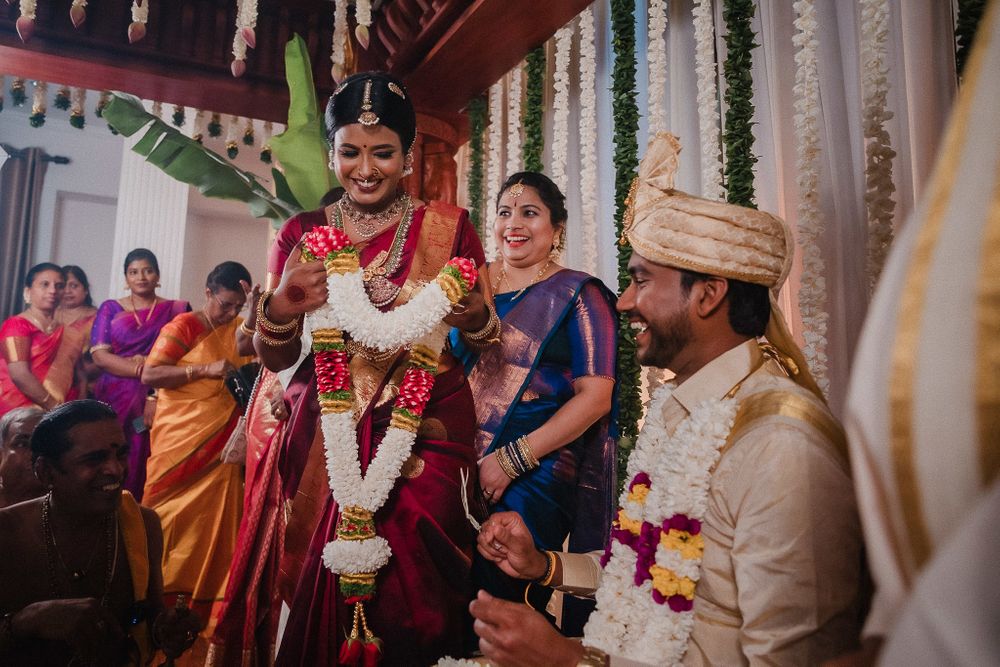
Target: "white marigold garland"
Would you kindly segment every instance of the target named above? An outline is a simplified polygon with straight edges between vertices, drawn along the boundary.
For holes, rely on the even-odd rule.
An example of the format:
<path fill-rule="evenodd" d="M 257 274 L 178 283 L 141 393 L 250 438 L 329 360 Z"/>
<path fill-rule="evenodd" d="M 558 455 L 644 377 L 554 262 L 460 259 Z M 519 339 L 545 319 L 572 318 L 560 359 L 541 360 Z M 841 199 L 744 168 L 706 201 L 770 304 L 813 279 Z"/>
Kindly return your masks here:
<path fill-rule="evenodd" d="M 793 44 L 797 49 L 795 56 L 796 76 L 794 88 L 795 102 L 794 126 L 796 138 L 796 163 L 798 194 L 797 221 L 803 266 L 798 299 L 803 324 L 804 354 L 810 369 L 823 392 L 829 393 L 827 346 L 827 332 L 829 315 L 826 311 L 825 267 L 820 248 L 824 225 L 819 204 L 820 133 L 820 100 L 818 58 L 817 22 L 814 0 L 796 0 L 793 5 L 796 14 Z"/>
<path fill-rule="evenodd" d="M 489 118 L 487 174 L 487 198 L 484 216 L 484 242 L 486 259 L 493 262 L 496 258 L 498 249 L 493 231 L 493 222 L 495 218 L 496 201 L 502 184 L 503 174 L 502 156 L 503 144 L 503 113 L 504 109 L 503 94 L 503 79 L 501 78 L 489 88 Z"/>
<path fill-rule="evenodd" d="M 647 51 L 648 73 L 648 125 L 650 135 L 668 130 L 664 99 L 666 92 L 666 82 L 668 61 L 666 40 L 667 16 L 666 0 L 650 0 L 648 7 L 648 40 Z"/>
<path fill-rule="evenodd" d="M 239 148 L 237 141 L 237 136 L 239 129 L 239 117 L 232 115 L 227 115 L 225 122 L 225 144 L 227 155 L 230 159 L 234 159 L 238 156 Z"/>
<path fill-rule="evenodd" d="M 887 107 L 888 81 L 885 63 L 889 7 L 889 0 L 860 0 L 861 18 L 861 35 L 863 130 L 866 146 L 866 189 L 865 200 L 868 217 L 869 242 L 868 247 L 868 268 L 870 291 L 874 289 L 883 267 L 893 238 L 893 222 L 895 203 L 892 197 L 895 187 L 893 180 L 892 161 L 896 154 L 891 145 L 891 138 L 884 124 L 895 115 Z"/>
<path fill-rule="evenodd" d="M 569 148 L 569 98 L 570 90 L 569 71 L 574 30 L 573 21 L 558 30 L 554 36 L 555 54 L 555 68 L 553 76 L 553 138 L 549 174 L 553 181 L 564 193 L 568 191 L 567 163 Z"/>
<path fill-rule="evenodd" d="M 348 0 L 334 0 L 334 19 L 331 56 L 332 68 L 332 78 L 339 83 L 346 75 L 346 59 L 348 32 Z"/>
<path fill-rule="evenodd" d="M 231 69 L 234 76 L 241 77 L 245 72 L 246 47 L 255 48 L 255 29 L 258 15 L 257 0 L 238 0 L 238 10 L 236 20 L 236 27 L 233 40 L 232 52 L 234 59 Z"/>
<path fill-rule="evenodd" d="M 714 200 L 721 200 L 724 196 L 722 185 L 722 166 L 720 150 L 720 116 L 717 85 L 717 66 L 715 58 L 715 31 L 712 4 L 711 0 L 695 0 L 692 11 L 695 41 L 695 68 L 697 76 L 697 100 L 698 110 L 702 197 Z"/>
<path fill-rule="evenodd" d="M 357 38 L 362 47 L 367 49 L 369 42 L 369 32 L 372 21 L 372 4 L 371 0 L 355 0 L 355 15 L 357 24 L 355 32 Z"/>
<path fill-rule="evenodd" d="M 197 109 L 194 114 L 191 126 L 192 133 L 191 138 L 200 143 L 202 143 L 204 138 L 204 130 L 205 126 L 204 124 L 205 110 Z"/>
<path fill-rule="evenodd" d="M 506 172 L 502 178 L 506 178 L 522 169 L 521 135 L 523 104 L 522 96 L 523 92 L 522 79 L 525 64 L 523 62 L 508 72 L 507 111 L 507 123 Z"/>
<path fill-rule="evenodd" d="M 20 15 L 15 24 L 18 33 L 23 43 L 29 41 L 33 34 L 35 25 L 34 24 L 36 16 L 36 0 L 20 0 L 19 7 L 19 11 Z"/>
<path fill-rule="evenodd" d="M 598 144 L 596 99 L 596 58 L 594 10 L 592 5 L 581 13 L 579 19 L 580 45 L 579 49 L 580 87 L 580 113 L 579 126 L 580 150 L 581 228 L 581 247 L 582 269 L 595 276 L 598 271 L 598 197 L 599 193 L 597 148 Z"/>
<path fill-rule="evenodd" d="M 623 655 L 650 664 L 678 665 L 684 656 L 694 621 L 692 607 L 696 585 L 700 578 L 703 543 L 700 526 L 707 509 L 711 472 L 732 427 L 739 404 L 734 399 L 710 400 L 701 404 L 668 436 L 662 415 L 663 407 L 676 386 L 668 383 L 655 392 L 647 412 L 647 419 L 628 462 L 627 477 L 631 482 L 621 495 L 619 513 L 613 529 L 611 547 L 605 555 L 602 582 L 596 594 L 597 606 L 586 625 L 583 643 L 613 654 Z"/>

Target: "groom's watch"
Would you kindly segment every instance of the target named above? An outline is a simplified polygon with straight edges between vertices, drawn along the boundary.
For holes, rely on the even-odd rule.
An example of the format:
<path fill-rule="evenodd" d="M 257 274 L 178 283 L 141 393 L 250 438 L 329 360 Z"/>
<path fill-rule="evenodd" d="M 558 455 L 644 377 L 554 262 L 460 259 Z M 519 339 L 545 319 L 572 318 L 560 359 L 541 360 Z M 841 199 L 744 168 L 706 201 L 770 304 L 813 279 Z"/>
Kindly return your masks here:
<path fill-rule="evenodd" d="M 610 658 L 608 654 L 598 648 L 587 646 L 583 646 L 584 651 L 583 655 L 577 663 L 577 667 L 608 667 L 610 662 Z"/>

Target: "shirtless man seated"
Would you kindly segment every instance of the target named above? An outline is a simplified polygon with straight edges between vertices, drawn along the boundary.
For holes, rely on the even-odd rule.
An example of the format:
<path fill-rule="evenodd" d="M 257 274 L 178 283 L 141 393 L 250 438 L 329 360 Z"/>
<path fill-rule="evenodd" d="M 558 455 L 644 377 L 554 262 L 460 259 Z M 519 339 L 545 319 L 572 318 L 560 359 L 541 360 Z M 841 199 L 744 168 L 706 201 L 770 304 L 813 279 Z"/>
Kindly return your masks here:
<path fill-rule="evenodd" d="M 30 439 L 34 470 L 47 495 L 0 510 L 0 583 L 0 665 L 31 665 L 146 665 L 157 647 L 168 657 L 178 656 L 193 642 L 201 622 L 186 609 L 163 610 L 161 561 L 162 533 L 156 513 L 140 506 L 121 487 L 127 471 L 128 446 L 113 409 L 92 399 L 68 402 L 43 416 Z"/>

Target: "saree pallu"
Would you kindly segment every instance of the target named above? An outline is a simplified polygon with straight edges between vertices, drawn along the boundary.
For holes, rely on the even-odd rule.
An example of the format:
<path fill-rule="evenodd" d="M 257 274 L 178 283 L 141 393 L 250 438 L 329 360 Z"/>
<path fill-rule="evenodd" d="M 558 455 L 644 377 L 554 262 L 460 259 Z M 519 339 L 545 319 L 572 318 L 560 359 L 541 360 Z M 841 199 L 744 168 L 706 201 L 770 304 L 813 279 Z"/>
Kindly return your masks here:
<path fill-rule="evenodd" d="M 92 329 L 96 316 L 96 311 L 94 314 L 82 317 L 72 322 L 63 325 L 64 333 L 64 344 L 69 349 L 74 350 L 79 350 L 81 356 L 89 350 Z M 87 398 L 80 395 L 75 381 L 72 387 L 66 396 L 66 400 L 73 400 L 79 398 Z"/>
<path fill-rule="evenodd" d="M 278 620 L 277 574 L 282 550 L 285 526 L 280 479 L 277 470 L 277 462 L 286 422 L 279 422 L 272 416 L 268 397 L 281 385 L 276 374 L 263 368 L 247 411 L 247 448 L 243 513 L 223 603 L 220 610 L 218 624 L 212 637 L 206 667 L 235 666 L 255 667 L 273 664 Z"/>
<path fill-rule="evenodd" d="M 0 416 L 16 408 L 34 405 L 33 401 L 23 394 L 14 383 L 9 373 L 8 362 L 27 362 L 32 374 L 59 403 L 72 398 L 74 387 L 74 374 L 76 363 L 84 349 L 65 342 L 66 334 L 64 327 L 57 327 L 51 334 L 46 334 L 27 318 L 17 315 L 6 320 L 0 328 L 0 343 L 2 347 L 2 359 L 0 363 Z"/>
<path fill-rule="evenodd" d="M 163 326 L 180 314 L 190 310 L 189 302 L 178 300 L 166 300 L 158 302 L 152 308 L 133 312 L 127 311 L 114 299 L 102 303 L 98 310 L 91 330 L 90 351 L 105 349 L 118 356 L 128 358 L 137 355 L 148 355 Z M 149 435 L 148 431 L 137 432 L 135 428 L 136 419 L 142 417 L 148 388 L 137 378 L 118 376 L 105 372 L 93 384 L 93 397 L 110 405 L 116 411 L 129 446 L 129 468 L 124 487 L 141 503 L 146 476 L 146 463 L 149 456 Z"/>
<path fill-rule="evenodd" d="M 501 343 L 476 355 L 453 331 L 453 349 L 468 369 L 479 421 L 476 444 L 480 458 L 539 428 L 575 395 L 572 381 L 583 376 L 615 377 L 617 324 L 612 295 L 598 280 L 587 274 L 564 269 L 532 286 L 519 297 L 514 293 L 501 293 L 494 298 L 502 324 Z M 612 413 L 597 421 L 580 437 L 541 458 L 539 467 L 513 480 L 490 511 L 518 511 L 540 549 L 561 550 L 568 534 L 571 551 L 584 552 L 603 548 L 609 534 L 614 501 L 616 463 L 614 398 Z M 519 601 L 524 599 L 525 583 L 511 579 L 477 555 L 473 571 L 474 582 L 497 596 Z M 589 608 L 566 598 L 562 629 L 566 634 L 580 634 Z M 538 602 L 543 606 L 549 592 L 540 589 Z"/>
<path fill-rule="evenodd" d="M 192 601 L 192 606 L 207 624 L 192 655 L 200 654 L 202 662 L 224 592 L 239 525 L 243 493 L 242 466 L 220 462 L 219 456 L 238 420 L 238 409 L 222 380 L 204 378 L 170 389 L 160 389 L 151 437 L 151 453 L 147 466 L 145 504 L 159 514 L 163 529 L 163 569 L 164 593 L 168 600 L 182 593 Z M 179 367 L 208 364 L 224 358 L 237 367 L 250 360 L 237 352 L 235 334 L 240 318 L 209 331 L 195 313 L 184 313 L 164 326 L 146 362 L 150 366 L 175 365 Z"/>

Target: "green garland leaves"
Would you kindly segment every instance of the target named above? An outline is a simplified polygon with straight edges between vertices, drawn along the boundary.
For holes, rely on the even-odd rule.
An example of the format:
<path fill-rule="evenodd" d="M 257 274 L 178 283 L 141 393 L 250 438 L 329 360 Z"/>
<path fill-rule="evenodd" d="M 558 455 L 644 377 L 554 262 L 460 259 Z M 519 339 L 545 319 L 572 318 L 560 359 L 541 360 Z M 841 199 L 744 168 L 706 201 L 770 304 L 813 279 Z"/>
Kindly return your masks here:
<path fill-rule="evenodd" d="M 958 0 L 958 15 L 955 33 L 956 49 L 956 63 L 958 75 L 961 79 L 973 42 L 975 34 L 985 8 L 986 0 Z"/>
<path fill-rule="evenodd" d="M 525 107 L 523 116 L 524 140 L 522 148 L 522 154 L 524 169 L 528 171 L 543 171 L 542 155 L 544 145 L 543 128 L 543 113 L 544 81 L 546 65 L 545 45 L 536 48 L 529 52 L 526 58 L 526 80 Z"/>
<path fill-rule="evenodd" d="M 468 106 L 468 113 L 470 125 L 470 166 L 468 176 L 468 191 L 470 220 L 480 237 L 483 238 L 483 201 L 485 180 L 484 167 L 484 134 L 486 129 L 487 109 L 487 102 L 482 96 L 472 99 Z"/>
<path fill-rule="evenodd" d="M 724 140 L 726 157 L 725 176 L 728 202 L 756 209 L 754 198 L 754 168 L 757 158 L 753 153 L 752 117 L 754 112 L 752 82 L 752 50 L 758 46 L 751 25 L 755 9 L 753 0 L 723 0 L 723 16 L 727 30 L 725 38 L 727 46 L 727 55 L 724 65 L 724 72 L 727 84 L 725 100 L 728 107 L 725 118 Z"/>
<path fill-rule="evenodd" d="M 639 112 L 636 102 L 636 70 L 634 0 L 611 0 L 611 15 L 614 57 L 612 77 L 612 112 L 614 125 L 615 215 L 616 235 L 620 237 L 626 208 L 625 201 L 638 166 L 638 154 L 637 135 L 639 127 Z M 618 474 L 620 488 L 624 480 L 627 459 L 638 432 L 638 422 L 642 414 L 640 395 L 640 369 L 636 356 L 635 335 L 624 316 L 620 316 L 617 361 L 620 441 Z M 631 247 L 621 246 L 618 257 L 618 286 L 620 291 L 625 289 L 630 282 L 627 266 L 631 253 Z"/>

